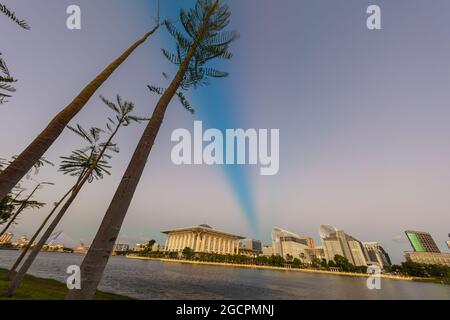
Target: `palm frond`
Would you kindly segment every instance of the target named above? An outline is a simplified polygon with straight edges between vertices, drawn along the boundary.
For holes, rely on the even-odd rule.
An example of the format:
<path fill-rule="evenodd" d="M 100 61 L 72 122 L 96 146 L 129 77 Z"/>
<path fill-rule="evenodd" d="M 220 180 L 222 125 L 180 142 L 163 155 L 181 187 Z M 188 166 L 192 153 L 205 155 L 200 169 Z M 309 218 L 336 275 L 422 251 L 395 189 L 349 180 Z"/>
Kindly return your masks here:
<path fill-rule="evenodd" d="M 187 90 L 192 87 L 205 86 L 210 84 L 209 78 L 224 78 L 229 75 L 227 72 L 219 71 L 213 68 L 204 66 L 209 62 L 216 59 L 221 59 L 228 60 L 232 58 L 232 54 L 229 50 L 231 44 L 239 38 L 239 34 L 235 31 L 224 31 L 230 21 L 231 12 L 227 6 L 216 0 L 197 0 L 195 7 L 188 11 L 180 10 L 180 21 L 183 27 L 183 31 L 178 30 L 172 23 L 165 23 L 166 29 L 176 40 L 176 45 L 174 53 L 162 48 L 163 55 L 174 65 L 179 66 L 185 61 L 190 49 L 194 49 L 194 54 L 188 63 L 184 77 L 180 86 L 183 90 Z"/>
<path fill-rule="evenodd" d="M 31 29 L 28 23 L 24 20 L 18 18 L 14 12 L 13 12 L 3 4 L 0 4 L 0 11 L 17 24 L 22 28 L 26 30 L 30 30 Z"/>

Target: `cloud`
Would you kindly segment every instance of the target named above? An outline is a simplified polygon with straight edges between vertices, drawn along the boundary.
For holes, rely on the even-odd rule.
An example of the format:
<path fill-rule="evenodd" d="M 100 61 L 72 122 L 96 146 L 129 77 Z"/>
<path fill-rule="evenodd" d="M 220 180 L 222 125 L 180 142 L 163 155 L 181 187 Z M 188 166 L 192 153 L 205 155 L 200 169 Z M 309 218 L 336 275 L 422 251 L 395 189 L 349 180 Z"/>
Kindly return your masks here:
<path fill-rule="evenodd" d="M 403 235 L 397 235 L 393 237 L 392 241 L 398 243 L 406 243 L 408 242 L 405 236 Z"/>

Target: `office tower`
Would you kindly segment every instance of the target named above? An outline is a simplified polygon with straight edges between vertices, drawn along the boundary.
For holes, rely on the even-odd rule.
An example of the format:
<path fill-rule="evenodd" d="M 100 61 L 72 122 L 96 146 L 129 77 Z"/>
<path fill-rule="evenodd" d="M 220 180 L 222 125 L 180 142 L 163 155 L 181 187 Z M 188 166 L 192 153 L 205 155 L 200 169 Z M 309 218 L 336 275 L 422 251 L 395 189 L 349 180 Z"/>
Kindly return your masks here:
<path fill-rule="evenodd" d="M 361 242 L 343 231 L 339 230 L 332 226 L 324 225 L 319 228 L 319 233 L 322 241 L 325 257 L 327 261 L 334 260 L 335 256 L 339 255 L 347 258 L 349 262 L 356 266 L 363 266 L 367 265 L 368 255 L 366 250 Z"/>
<path fill-rule="evenodd" d="M 389 256 L 382 246 L 377 242 L 365 242 L 363 244 L 367 252 L 369 260 L 368 263 L 371 264 L 375 264 L 379 266 L 383 269 L 386 265 L 387 266 L 391 265 L 391 261 Z"/>
<path fill-rule="evenodd" d="M 440 251 L 438 247 L 430 234 L 425 232 L 415 231 L 413 231 L 409 230 L 405 232 L 413 248 L 414 252 L 423 252 L 436 253 L 440 253 Z"/>
<path fill-rule="evenodd" d="M 261 241 L 252 239 L 244 239 L 240 241 L 240 247 L 245 250 L 252 251 L 256 254 L 260 254 L 262 251 L 262 245 Z"/>
<path fill-rule="evenodd" d="M 280 228 L 274 228 L 272 232 L 273 254 L 285 258 L 285 259 L 290 256 L 304 261 L 309 260 L 309 256 L 307 252 L 307 248 L 309 250 L 308 241 L 294 233 L 284 230 Z"/>

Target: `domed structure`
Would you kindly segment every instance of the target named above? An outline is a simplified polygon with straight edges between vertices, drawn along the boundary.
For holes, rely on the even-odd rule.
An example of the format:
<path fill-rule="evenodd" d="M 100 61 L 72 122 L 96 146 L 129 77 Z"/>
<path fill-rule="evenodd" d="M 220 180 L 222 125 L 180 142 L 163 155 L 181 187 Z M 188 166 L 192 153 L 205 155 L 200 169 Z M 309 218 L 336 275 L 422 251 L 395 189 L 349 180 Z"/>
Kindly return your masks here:
<path fill-rule="evenodd" d="M 199 226 L 205 228 L 210 229 L 214 229 L 212 227 L 206 224 L 202 224 Z"/>

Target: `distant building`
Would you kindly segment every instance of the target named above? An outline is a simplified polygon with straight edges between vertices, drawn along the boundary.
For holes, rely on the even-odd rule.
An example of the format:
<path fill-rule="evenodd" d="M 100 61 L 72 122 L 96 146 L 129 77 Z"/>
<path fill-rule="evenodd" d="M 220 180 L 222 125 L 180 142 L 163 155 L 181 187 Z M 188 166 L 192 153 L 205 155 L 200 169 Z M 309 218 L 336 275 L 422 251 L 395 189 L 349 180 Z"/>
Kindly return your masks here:
<path fill-rule="evenodd" d="M 310 237 L 305 236 L 301 236 L 300 239 L 305 241 L 308 247 L 312 249 L 316 248 L 315 247 L 314 239 Z"/>
<path fill-rule="evenodd" d="M 74 248 L 74 253 L 83 254 L 87 254 L 87 253 L 89 249 L 89 248 L 84 245 L 84 243 L 80 243 L 80 245 Z"/>
<path fill-rule="evenodd" d="M 430 234 L 425 232 L 407 230 L 405 233 L 413 248 L 414 252 L 421 252 L 440 253 L 440 251 L 434 240 Z"/>
<path fill-rule="evenodd" d="M 311 261 L 318 260 L 322 261 L 322 260 L 326 259 L 325 254 L 323 247 L 316 247 L 314 248 L 310 248 L 306 249 L 307 254 L 308 254 L 310 262 Z"/>
<path fill-rule="evenodd" d="M 319 231 L 323 246 L 325 257 L 327 261 L 334 260 L 335 256 L 339 255 L 347 258 L 350 263 L 356 266 L 366 266 L 367 264 L 368 256 L 366 250 L 361 242 L 343 231 L 339 230 L 332 226 L 326 225 L 321 226 Z"/>
<path fill-rule="evenodd" d="M 163 248 L 165 247 L 157 243 L 154 243 L 151 249 L 152 252 L 158 252 L 166 250 Z"/>
<path fill-rule="evenodd" d="M 141 252 L 147 249 L 147 244 L 136 244 L 134 248 L 134 251 L 137 252 Z"/>
<path fill-rule="evenodd" d="M 20 248 L 27 246 L 29 242 L 29 239 L 25 236 L 21 236 L 19 239 L 13 242 L 13 245 Z"/>
<path fill-rule="evenodd" d="M 308 245 L 308 241 L 294 233 L 284 230 L 280 228 L 274 228 L 272 232 L 273 255 L 280 256 L 286 259 L 289 256 L 302 260 L 308 260 L 308 255 L 306 250 L 310 248 Z"/>
<path fill-rule="evenodd" d="M 13 240 L 14 235 L 11 233 L 7 233 L 3 234 L 0 238 L 0 244 L 7 244 L 11 243 L 12 238 Z"/>
<path fill-rule="evenodd" d="M 387 266 L 388 266 L 392 265 L 391 260 L 388 254 L 381 245 L 377 242 L 365 242 L 363 244 L 367 252 L 368 256 L 368 263 L 371 264 L 375 264 L 377 265 L 383 269 Z"/>
<path fill-rule="evenodd" d="M 450 253 L 445 253 L 425 252 L 406 252 L 405 255 L 406 260 L 412 262 L 424 264 L 439 265 L 444 265 L 450 267 Z"/>
<path fill-rule="evenodd" d="M 127 244 L 115 244 L 114 248 L 113 250 L 114 254 L 123 254 L 127 253 L 130 249 L 130 246 Z"/>
<path fill-rule="evenodd" d="M 446 242 L 449 249 L 450 249 L 450 241 L 448 241 Z"/>
<path fill-rule="evenodd" d="M 273 247 L 270 245 L 266 245 L 262 247 L 262 254 L 263 256 L 267 256 L 269 257 L 274 255 Z"/>
<path fill-rule="evenodd" d="M 239 254 L 239 241 L 246 238 L 233 234 L 213 229 L 213 228 L 208 225 L 201 225 L 198 226 L 162 231 L 162 233 L 167 235 L 166 243 L 164 247 L 167 252 L 176 252 L 181 253 L 187 247 L 198 253 L 205 253 L 228 254 L 236 255 Z"/>
<path fill-rule="evenodd" d="M 256 254 L 258 254 L 262 253 L 262 245 L 261 241 L 252 239 L 244 239 L 240 241 L 240 248 L 246 250 L 252 251 Z"/>

